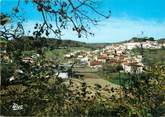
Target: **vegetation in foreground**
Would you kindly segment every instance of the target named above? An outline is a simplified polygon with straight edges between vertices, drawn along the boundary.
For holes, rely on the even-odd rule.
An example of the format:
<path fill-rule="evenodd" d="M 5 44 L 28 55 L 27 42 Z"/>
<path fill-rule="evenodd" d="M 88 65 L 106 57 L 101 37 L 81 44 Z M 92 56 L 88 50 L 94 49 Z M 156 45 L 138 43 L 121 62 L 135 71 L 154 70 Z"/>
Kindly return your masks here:
<path fill-rule="evenodd" d="M 68 79 L 64 80 L 56 77 L 54 73 L 54 67 L 59 63 L 56 61 L 52 61 L 46 58 L 44 54 L 48 54 L 47 51 L 33 62 L 28 62 L 26 63 L 21 61 L 21 56 L 27 54 L 26 52 L 10 51 L 11 56 L 9 56 L 13 63 L 9 61 L 2 60 L 1 67 L 1 71 L 2 75 L 1 80 L 1 115 L 12 116 L 51 116 L 55 115 L 60 116 L 163 116 L 165 112 L 164 113 L 165 103 L 165 86 L 165 69 L 163 65 L 157 65 L 151 66 L 146 69 L 144 73 L 138 74 L 130 74 L 118 73 L 115 77 L 120 80 L 121 87 L 117 88 L 113 87 L 102 86 L 96 83 L 92 86 L 80 79 L 76 81 L 72 79 Z M 121 67 L 117 65 L 111 67 L 105 67 L 103 71 L 108 75 L 106 76 L 112 76 L 113 72 L 117 73 L 121 68 Z M 14 75 L 15 80 L 10 81 L 10 78 Z M 14 106 L 22 107 L 22 109 L 16 108 L 16 110 Z M 23 73 L 17 71 L 21 68 Z M 107 68 L 111 71 L 106 72 Z"/>

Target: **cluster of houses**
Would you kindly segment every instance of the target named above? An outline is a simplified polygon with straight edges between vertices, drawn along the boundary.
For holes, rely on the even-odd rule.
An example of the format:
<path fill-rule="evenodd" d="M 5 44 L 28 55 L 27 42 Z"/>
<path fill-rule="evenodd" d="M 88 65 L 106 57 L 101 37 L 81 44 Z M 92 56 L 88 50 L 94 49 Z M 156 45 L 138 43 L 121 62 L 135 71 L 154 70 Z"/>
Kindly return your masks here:
<path fill-rule="evenodd" d="M 105 47 L 101 49 L 97 49 L 93 51 L 75 51 L 64 56 L 67 59 L 69 59 L 73 57 L 79 60 L 80 64 L 83 64 L 95 69 L 101 68 L 103 64 L 118 64 L 122 65 L 124 72 L 130 73 L 134 72 L 138 72 L 139 73 L 143 71 L 144 66 L 142 62 L 142 56 L 140 55 L 136 55 L 130 52 L 129 50 L 139 47 L 141 47 L 151 49 L 158 49 L 162 47 L 162 45 L 157 43 L 157 41 L 148 41 L 144 42 L 130 42 L 118 44 L 113 44 Z"/>
<path fill-rule="evenodd" d="M 123 43 L 124 46 L 126 46 L 126 48 L 130 50 L 135 48 L 140 47 L 141 48 L 142 47 L 148 49 L 158 49 L 162 48 L 163 45 L 165 48 L 165 43 L 160 44 L 160 43 L 157 42 L 159 41 L 149 41 L 139 42 L 129 41 L 131 42 Z"/>
<path fill-rule="evenodd" d="M 73 63 L 73 59 L 75 63 L 75 59 L 76 60 L 78 61 L 80 65 L 87 66 L 93 69 L 98 69 L 102 67 L 104 63 L 105 64 L 109 64 L 120 65 L 123 67 L 123 71 L 129 73 L 135 72 L 140 73 L 143 71 L 144 66 L 142 62 L 142 56 L 140 55 L 136 55 L 130 51 L 129 50 L 140 47 L 151 49 L 160 49 L 163 45 L 165 48 L 165 43 L 161 44 L 160 44 L 156 41 L 146 41 L 144 42 L 129 42 L 118 44 L 113 44 L 100 49 L 97 49 L 93 51 L 77 50 L 73 52 L 65 54 L 64 57 L 66 60 L 71 61 L 68 63 Z M 33 64 L 35 61 L 40 55 L 38 54 L 34 54 L 31 56 L 23 57 L 21 58 L 22 62 L 29 63 Z M 5 49 L 2 49 L 0 54 L 1 58 L 1 63 L 4 62 L 10 63 L 14 62 L 10 59 L 8 54 Z M 58 74 L 59 77 L 64 78 L 68 78 L 69 76 L 68 71 L 70 70 L 71 66 L 68 67 L 68 65 L 63 65 L 65 69 L 65 67 L 69 68 L 69 70 L 58 70 L 57 74 Z M 2 48 L 6 48 L 7 47 L 2 47 L 2 45 L 7 45 L 5 44 L 1 44 L 1 46 Z"/>

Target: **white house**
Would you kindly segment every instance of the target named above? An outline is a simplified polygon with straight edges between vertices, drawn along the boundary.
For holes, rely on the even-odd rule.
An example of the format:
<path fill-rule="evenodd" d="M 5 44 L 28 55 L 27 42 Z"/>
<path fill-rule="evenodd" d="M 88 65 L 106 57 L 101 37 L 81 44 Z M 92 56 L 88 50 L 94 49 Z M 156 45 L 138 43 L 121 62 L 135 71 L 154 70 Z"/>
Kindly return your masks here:
<path fill-rule="evenodd" d="M 69 78 L 69 76 L 67 72 L 62 72 L 55 74 L 58 75 L 59 78 L 65 79 Z"/>
<path fill-rule="evenodd" d="M 140 64 L 131 65 L 133 64 L 126 63 L 124 64 L 122 64 L 122 66 L 125 72 L 128 73 L 134 73 L 132 72 L 141 73 L 143 70 L 143 65 L 139 63 Z"/>
<path fill-rule="evenodd" d="M 140 47 L 140 43 L 138 42 L 128 42 L 130 43 L 125 43 L 122 45 L 126 46 L 126 49 L 130 50 L 134 48 Z"/>
<path fill-rule="evenodd" d="M 88 64 L 89 60 L 89 59 L 86 55 L 86 57 L 80 59 L 80 63 L 84 64 Z"/>

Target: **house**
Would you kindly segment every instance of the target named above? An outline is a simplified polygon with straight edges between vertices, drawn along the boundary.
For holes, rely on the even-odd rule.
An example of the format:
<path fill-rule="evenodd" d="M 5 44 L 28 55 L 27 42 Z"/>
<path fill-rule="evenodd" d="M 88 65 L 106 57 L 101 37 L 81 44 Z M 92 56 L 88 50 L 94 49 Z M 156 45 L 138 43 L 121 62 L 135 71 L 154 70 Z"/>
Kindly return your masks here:
<path fill-rule="evenodd" d="M 129 73 L 142 73 L 143 69 L 143 65 L 139 63 L 123 63 L 122 65 L 124 72 Z"/>
<path fill-rule="evenodd" d="M 103 55 L 99 55 L 97 60 L 102 62 L 105 63 L 106 61 L 107 58 L 108 60 L 108 56 L 104 54 Z"/>
<path fill-rule="evenodd" d="M 13 76 L 12 75 L 9 79 L 9 81 L 11 81 L 15 80 L 15 77 Z"/>
<path fill-rule="evenodd" d="M 56 74 L 58 78 L 66 79 L 70 77 L 69 76 L 67 72 L 61 72 Z"/>
<path fill-rule="evenodd" d="M 93 68 L 99 68 L 103 66 L 101 64 L 103 63 L 100 61 L 95 60 L 90 62 L 90 67 Z"/>
<path fill-rule="evenodd" d="M 165 43 L 163 43 L 162 46 L 165 47 Z"/>
<path fill-rule="evenodd" d="M 114 58 L 116 56 L 112 54 L 108 54 L 110 55 L 108 57 L 110 58 Z"/>
<path fill-rule="evenodd" d="M 70 58 L 72 56 L 70 54 L 66 54 L 65 56 L 64 54 L 64 58 Z"/>
<path fill-rule="evenodd" d="M 88 64 L 89 60 L 89 59 L 86 55 L 86 57 L 80 59 L 80 63 L 83 64 Z"/>
<path fill-rule="evenodd" d="M 122 44 L 126 47 L 126 49 L 130 50 L 134 48 L 140 47 L 140 43 L 138 42 L 130 42 Z"/>

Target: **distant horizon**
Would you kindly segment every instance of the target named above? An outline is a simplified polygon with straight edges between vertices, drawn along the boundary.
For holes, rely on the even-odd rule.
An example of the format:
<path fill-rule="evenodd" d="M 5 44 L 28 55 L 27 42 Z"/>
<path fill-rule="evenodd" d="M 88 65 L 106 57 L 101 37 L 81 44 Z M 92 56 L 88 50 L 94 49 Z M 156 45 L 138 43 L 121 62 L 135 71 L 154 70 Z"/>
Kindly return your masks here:
<path fill-rule="evenodd" d="M 118 41 L 114 42 L 116 41 L 112 42 L 91 42 L 79 41 L 79 40 L 64 38 L 66 39 L 61 39 L 63 42 L 63 40 L 68 41 L 75 41 L 83 43 L 92 44 L 104 44 L 108 43 L 111 44 L 115 43 L 119 43 L 127 41 L 129 41 L 133 38 L 134 38 L 133 36 L 132 38 L 123 40 L 122 41 Z M 162 39 L 165 39 L 165 37 L 159 38 L 151 37 L 153 38 L 154 38 L 155 41 Z M 42 38 L 50 39 L 54 39 L 59 40 L 59 39 L 51 37 L 44 37 Z M 150 38 L 150 37 L 134 37 L 136 38 Z M 31 36 L 32 35 L 29 35 L 30 38 Z M 25 37 L 26 37 L 26 36 L 25 35 Z M 32 37 L 33 37 L 34 36 L 32 36 Z M 27 36 L 27 37 L 28 37 L 28 36 Z"/>
<path fill-rule="evenodd" d="M 90 42 L 80 41 L 72 39 L 60 39 L 63 40 L 69 40 L 81 42 L 90 44 L 94 44 L 97 43 L 95 44 L 103 43 L 101 44 L 107 43 L 111 43 L 109 44 L 114 43 L 118 43 L 128 41 L 132 39 L 133 37 L 132 38 L 124 40 L 118 41 L 114 42 L 116 41 L 112 42 Z M 159 38 L 155 38 L 153 37 L 155 41 L 162 39 L 165 39 L 165 37 Z M 55 39 L 54 37 L 53 39 Z"/>

